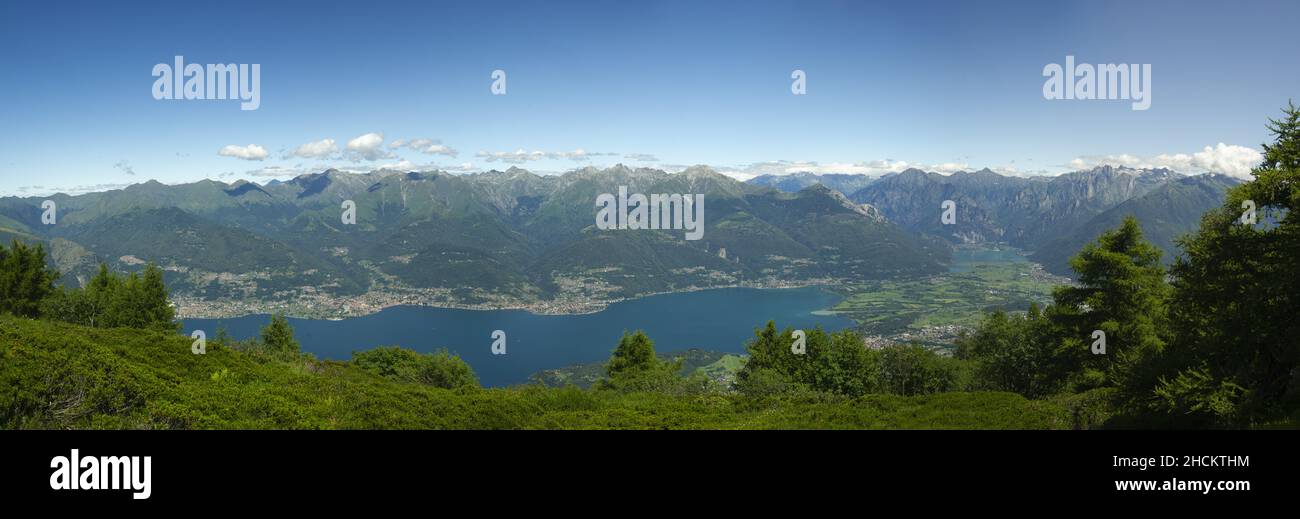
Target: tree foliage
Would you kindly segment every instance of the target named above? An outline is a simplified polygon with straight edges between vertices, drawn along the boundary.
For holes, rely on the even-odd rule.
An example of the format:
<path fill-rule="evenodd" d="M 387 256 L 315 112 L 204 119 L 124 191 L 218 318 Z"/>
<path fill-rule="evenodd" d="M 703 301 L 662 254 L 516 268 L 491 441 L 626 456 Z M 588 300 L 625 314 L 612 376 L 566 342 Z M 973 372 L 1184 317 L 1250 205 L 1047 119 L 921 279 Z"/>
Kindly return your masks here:
<path fill-rule="evenodd" d="M 1025 315 L 1011 315 L 999 310 L 986 316 L 974 333 L 959 338 L 955 355 L 959 358 L 974 361 L 974 384 L 981 389 L 1015 392 L 1031 398 L 1041 398 L 1058 392 L 1063 387 L 1068 363 L 1057 354 L 1054 325 L 1039 309 L 1036 304 L 1032 304 Z"/>
<path fill-rule="evenodd" d="M 452 355 L 446 349 L 430 354 L 423 354 L 407 349 L 395 346 L 353 352 L 352 363 L 363 369 L 393 380 L 407 382 L 448 389 L 479 387 L 479 382 L 469 365 L 457 356 Z"/>
<path fill-rule="evenodd" d="M 1059 326 L 1061 354 L 1067 370 L 1086 386 L 1089 381 L 1100 381 L 1101 385 L 1127 388 L 1130 394 L 1152 386 L 1155 376 L 1147 360 L 1159 354 L 1168 342 L 1168 327 L 1166 305 L 1170 291 L 1160 259 L 1161 251 L 1145 240 L 1138 221 L 1130 216 L 1117 228 L 1104 233 L 1071 260 L 1071 264 L 1077 275 L 1077 285 L 1060 287 L 1055 291 L 1048 318 Z M 1103 355 L 1092 352 L 1095 331 L 1104 332 L 1106 350 Z"/>
<path fill-rule="evenodd" d="M 1185 253 L 1171 268 L 1174 277 L 1172 301 L 1174 344 L 1165 360 L 1153 408 L 1191 424 L 1246 425 L 1296 413 L 1300 406 L 1300 296 L 1300 142 L 1300 109 L 1289 103 L 1282 118 L 1268 123 L 1274 142 L 1264 144 L 1264 161 L 1252 171 L 1253 180 L 1230 190 L 1223 207 L 1204 216 L 1199 231 L 1180 241 Z M 1243 204 L 1249 201 L 1259 210 L 1256 226 L 1243 221 Z"/>
<path fill-rule="evenodd" d="M 1182 251 L 1167 274 L 1160 269 L 1159 250 L 1144 241 L 1138 223 L 1130 218 L 1086 247 L 1071 261 L 1079 284 L 1056 290 L 1053 303 L 1040 316 L 1033 308 L 1025 318 L 993 314 L 959 344 L 959 355 L 977 362 L 977 385 L 1038 397 L 1060 390 L 1086 390 L 1094 386 L 1113 387 L 1116 408 L 1136 423 L 1182 427 L 1226 426 L 1233 427 L 1300 421 L 1300 253 L 1300 119 L 1300 109 L 1289 103 L 1281 119 L 1268 121 L 1274 142 L 1264 144 L 1264 160 L 1252 172 L 1252 180 L 1229 190 L 1223 206 L 1204 215 L 1198 231 L 1179 240 Z M 1089 330 L 1106 332 L 1107 354 L 1090 354 Z M 1248 211 L 1257 210 L 1253 223 Z"/>
<path fill-rule="evenodd" d="M 653 343 L 643 331 L 639 330 L 633 333 L 624 333 L 606 366 L 606 372 L 610 379 L 655 369 L 659 363 L 654 348 Z"/>
<path fill-rule="evenodd" d="M 682 376 L 682 359 L 668 360 L 661 360 L 655 352 L 653 341 L 641 330 L 630 333 L 624 333 L 606 365 L 607 378 L 598 382 L 594 387 L 603 390 L 654 392 L 668 394 L 693 394 L 710 390 L 710 384 L 706 378 L 696 375 Z"/>
<path fill-rule="evenodd" d="M 1033 304 L 1023 316 L 996 312 L 986 317 L 975 331 L 958 339 L 957 357 L 976 362 L 974 386 L 985 389 L 1013 391 L 1031 398 L 1042 398 L 1064 391 L 1082 392 L 1100 388 L 1117 388 L 1115 404 L 1130 411 L 1146 409 L 1156 397 L 1152 390 L 1159 376 L 1159 359 L 1171 339 L 1167 306 L 1171 291 L 1160 261 L 1160 251 L 1144 239 L 1137 220 L 1129 216 L 1116 228 L 1103 233 L 1070 260 L 1078 278 L 1074 285 L 1058 287 L 1053 294 L 1053 303 L 1041 311 Z M 1093 343 L 1101 341 L 1096 352 Z"/>
<path fill-rule="evenodd" d="M 283 315 L 277 314 L 272 316 L 270 322 L 261 329 L 260 338 L 261 344 L 269 350 L 279 352 L 300 352 L 300 345 L 294 336 L 294 330 Z"/>
<path fill-rule="evenodd" d="M 859 395 L 874 392 L 878 389 L 879 361 L 865 346 L 860 336 L 849 331 L 829 335 L 819 327 L 806 331 L 804 354 L 795 354 L 792 350 L 795 340 L 793 329 L 788 327 L 778 333 L 774 321 L 769 321 L 764 328 L 755 332 L 755 336 L 746 347 L 751 358 L 737 375 L 737 387 L 744 393 L 771 393 L 792 390 L 809 390 L 848 395 Z"/>
<path fill-rule="evenodd" d="M 54 282 L 60 275 L 46 265 L 44 245 L 39 243 L 34 247 L 30 247 L 15 239 L 9 248 L 0 245 L 0 312 L 33 318 L 39 316 L 41 302 L 54 291 Z"/>
<path fill-rule="evenodd" d="M 61 287 L 50 294 L 42 304 L 42 314 L 50 318 L 72 323 L 101 328 L 122 327 L 149 329 L 178 330 L 179 326 L 175 319 L 175 310 L 170 304 L 161 269 L 151 263 L 141 272 L 121 276 L 109 270 L 106 265 L 101 264 L 97 274 L 82 288 Z"/>
<path fill-rule="evenodd" d="M 874 393 L 913 395 L 958 390 L 963 386 L 960 363 L 916 345 L 887 346 L 878 350 L 867 347 L 861 335 L 851 330 L 827 333 L 820 327 L 805 331 L 805 348 L 802 354 L 792 352 L 795 339 L 791 327 L 778 332 L 774 322 L 769 321 L 746 346 L 751 357 L 737 375 L 736 389 L 747 394 L 775 394 L 807 391 L 856 396 Z"/>
<path fill-rule="evenodd" d="M 879 350 L 879 392 L 907 396 L 922 395 L 965 390 L 968 386 L 964 365 L 954 358 L 939 355 L 919 344 L 885 346 Z"/>

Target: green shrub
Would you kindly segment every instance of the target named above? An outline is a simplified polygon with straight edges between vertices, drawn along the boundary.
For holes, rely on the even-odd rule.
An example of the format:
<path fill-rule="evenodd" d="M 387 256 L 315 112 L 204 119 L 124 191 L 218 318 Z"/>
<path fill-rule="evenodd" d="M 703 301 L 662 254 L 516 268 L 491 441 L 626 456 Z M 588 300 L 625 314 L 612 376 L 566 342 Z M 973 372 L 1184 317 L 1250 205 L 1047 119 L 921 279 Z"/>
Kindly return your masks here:
<path fill-rule="evenodd" d="M 574 429 L 617 428 L 654 429 L 1046 428 L 1070 426 L 1063 407 L 1006 393 L 952 393 L 915 397 L 868 395 L 858 398 L 820 393 L 797 393 L 758 397 L 714 392 L 606 391 L 530 387 L 457 391 L 390 377 L 422 377 L 413 365 L 461 365 L 391 347 L 357 354 L 365 361 L 315 361 L 303 356 L 273 355 L 210 343 L 205 355 L 191 354 L 189 338 L 172 332 L 93 328 L 5 316 L 0 318 L 0 428 L 271 429 Z"/>
<path fill-rule="evenodd" d="M 407 349 L 395 346 L 377 348 L 352 353 L 352 363 L 356 366 L 391 380 L 414 383 L 447 389 L 480 387 L 477 378 L 468 364 L 445 350 L 440 350 L 432 354 L 423 354 Z"/>

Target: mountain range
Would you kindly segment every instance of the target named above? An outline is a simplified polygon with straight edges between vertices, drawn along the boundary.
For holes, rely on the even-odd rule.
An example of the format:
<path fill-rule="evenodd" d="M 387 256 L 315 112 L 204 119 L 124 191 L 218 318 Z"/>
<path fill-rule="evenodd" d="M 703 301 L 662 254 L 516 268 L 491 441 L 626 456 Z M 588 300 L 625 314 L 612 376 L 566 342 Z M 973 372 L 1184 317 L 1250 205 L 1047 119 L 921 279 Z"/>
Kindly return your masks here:
<path fill-rule="evenodd" d="M 1127 200 L 1096 215 L 1083 224 L 1047 241 L 1030 256 L 1031 260 L 1043 264 L 1046 270 L 1057 273 L 1069 273 L 1069 258 L 1102 232 L 1118 227 L 1126 216 L 1134 216 L 1141 224 L 1146 239 L 1162 250 L 1164 263 L 1169 265 L 1178 254 L 1177 238 L 1196 230 L 1202 216 L 1208 211 L 1221 205 L 1227 190 L 1239 184 L 1239 180 L 1224 175 L 1208 174 L 1173 179 L 1143 194 Z"/>
<path fill-rule="evenodd" d="M 100 262 L 128 271 L 150 261 L 161 265 L 183 315 L 197 316 L 268 311 L 348 315 L 402 303 L 481 307 L 528 307 L 545 311 L 581 312 L 618 299 L 660 292 L 735 285 L 770 286 L 925 275 L 942 271 L 951 251 L 942 241 L 909 232 L 831 189 L 815 187 L 792 193 L 737 181 L 701 166 L 675 173 L 617 166 L 602 170 L 586 168 L 559 175 L 537 175 L 518 168 L 466 175 L 385 170 L 361 174 L 331 170 L 268 183 L 202 181 L 174 186 L 151 181 L 117 190 L 81 195 L 0 199 L 0 234 L 46 243 L 65 284 L 83 284 Z M 705 235 L 699 241 L 685 241 L 681 231 L 596 229 L 595 200 L 601 193 L 617 193 L 621 185 L 631 193 L 704 194 Z M 46 199 L 57 203 L 57 224 L 41 224 L 42 204 Z M 356 203 L 356 225 L 344 225 L 340 217 L 345 199 Z"/>
<path fill-rule="evenodd" d="M 808 172 L 793 172 L 788 174 L 766 174 L 755 177 L 747 181 L 748 183 L 772 187 L 785 192 L 796 192 L 813 185 L 822 185 L 846 195 L 850 195 L 865 187 L 881 177 L 861 174 L 845 174 L 829 173 L 819 174 Z"/>
<path fill-rule="evenodd" d="M 268 183 L 203 181 L 172 186 L 150 181 L 117 190 L 70 196 L 0 198 L 0 238 L 45 243 L 64 284 L 82 285 L 102 261 L 117 270 L 136 270 L 149 261 L 161 265 L 183 316 L 215 316 L 276 311 L 315 316 L 355 315 L 400 303 L 483 308 L 521 307 L 544 312 L 591 312 L 612 301 L 654 293 L 726 286 L 784 286 L 924 276 L 944 271 L 955 243 L 1001 243 L 1024 249 L 1051 272 L 1068 275 L 1068 258 L 1084 244 L 1131 213 L 1141 221 L 1149 239 L 1164 250 L 1166 261 L 1176 256 L 1175 237 L 1195 229 L 1201 214 L 1218 204 L 1236 180 L 1220 175 L 1185 176 L 1168 170 L 1103 167 L 1051 177 L 1015 177 L 984 170 L 946 175 L 913 169 L 877 177 L 802 174 L 757 177 L 744 183 L 700 166 L 677 173 L 618 165 L 607 169 L 583 168 L 560 175 L 538 175 L 519 168 L 470 174 L 384 170 L 360 174 L 331 170 Z M 616 192 L 624 185 L 630 193 L 705 194 L 705 234 L 700 241 L 685 241 L 680 230 L 600 230 L 595 226 L 596 196 Z M 939 217 L 945 200 L 956 202 L 956 224 L 944 226 Z M 57 204 L 56 225 L 42 225 L 42 202 Z M 342 202 L 356 203 L 356 225 L 341 223 Z"/>
<path fill-rule="evenodd" d="M 971 172 L 959 171 L 949 175 L 913 169 L 865 180 L 866 186 L 844 193 L 854 202 L 869 205 L 889 220 L 915 233 L 939 237 L 950 243 L 1004 243 L 1033 252 L 1032 258 L 1054 274 L 1071 275 L 1067 259 L 1105 229 L 1116 227 L 1126 214 L 1136 216 L 1149 239 L 1163 250 L 1166 263 L 1177 255 L 1176 237 L 1195 230 L 1203 213 L 1221 204 L 1225 191 L 1240 182 L 1224 175 L 1210 174 L 1186 176 L 1167 169 L 1144 169 L 1104 166 L 1052 177 L 1023 177 L 1002 175 L 987 169 Z M 826 175 L 799 174 L 784 180 L 779 177 L 757 177 L 749 182 L 790 190 L 800 185 L 854 186 Z M 955 203 L 955 223 L 946 226 L 941 220 L 942 205 L 949 199 Z"/>

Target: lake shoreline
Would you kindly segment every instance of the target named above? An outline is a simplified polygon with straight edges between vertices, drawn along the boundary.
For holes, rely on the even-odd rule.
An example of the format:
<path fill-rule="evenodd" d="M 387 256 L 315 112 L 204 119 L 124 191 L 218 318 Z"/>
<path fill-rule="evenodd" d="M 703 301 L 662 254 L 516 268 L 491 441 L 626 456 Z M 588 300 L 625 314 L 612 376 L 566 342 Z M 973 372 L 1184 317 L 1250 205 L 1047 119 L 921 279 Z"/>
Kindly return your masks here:
<path fill-rule="evenodd" d="M 547 369 L 605 361 L 624 333 L 642 329 L 661 351 L 698 350 L 741 353 L 756 329 L 773 319 L 780 327 L 842 329 L 854 326 L 851 320 L 837 315 L 814 315 L 814 311 L 835 305 L 841 297 L 823 286 L 782 288 L 730 287 L 640 297 L 609 305 L 599 314 L 540 315 L 521 310 L 475 310 L 426 307 L 407 305 L 389 308 L 377 314 L 341 320 L 289 318 L 302 351 L 324 359 L 346 361 L 355 352 L 382 346 L 400 346 L 427 354 L 444 349 L 468 362 L 485 386 L 498 387 L 527 382 L 532 375 Z M 256 314 L 234 318 L 187 319 L 182 323 L 185 334 L 201 329 L 211 337 L 220 329 L 235 341 L 256 338 L 266 323 L 265 316 Z M 497 336 L 505 338 L 506 354 L 497 354 L 493 346 Z"/>
<path fill-rule="evenodd" d="M 664 295 L 689 293 L 713 290 L 741 288 L 772 290 L 835 286 L 847 282 L 843 280 L 807 280 L 796 282 L 769 282 L 697 287 L 640 294 L 632 296 L 602 300 L 559 299 L 524 303 L 462 303 L 406 301 L 396 301 L 377 304 L 367 304 L 363 301 L 367 295 L 345 300 L 354 304 L 335 303 L 344 307 L 336 311 L 325 311 L 304 313 L 285 310 L 292 302 L 280 301 L 252 304 L 252 308 L 240 311 L 216 312 L 198 312 L 195 307 L 223 305 L 225 301 L 203 302 L 187 298 L 176 298 L 172 303 L 177 312 L 177 320 L 194 319 L 232 319 L 249 316 L 282 314 L 288 317 L 300 319 L 339 320 L 373 315 L 391 308 L 402 307 L 482 311 L 522 310 L 537 316 L 572 316 L 598 314 L 613 304 Z"/>

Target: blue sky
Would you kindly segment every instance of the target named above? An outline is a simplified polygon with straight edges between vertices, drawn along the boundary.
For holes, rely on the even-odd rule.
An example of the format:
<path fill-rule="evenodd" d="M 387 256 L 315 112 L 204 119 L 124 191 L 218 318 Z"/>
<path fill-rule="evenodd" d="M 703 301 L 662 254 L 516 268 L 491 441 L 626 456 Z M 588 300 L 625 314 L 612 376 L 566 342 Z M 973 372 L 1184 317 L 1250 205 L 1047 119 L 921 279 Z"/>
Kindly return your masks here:
<path fill-rule="evenodd" d="M 1294 35 L 1300 2 L 1088 1 L 698 2 L 283 2 L 249 2 L 5 3 L 0 10 L 0 195 L 29 195 L 112 187 L 154 179 L 173 184 L 206 178 L 267 180 L 330 167 L 478 170 L 516 166 L 547 173 L 617 163 L 670 169 L 705 163 L 740 178 L 763 172 L 802 170 L 871 173 L 911 166 L 943 171 L 988 167 L 1014 174 L 1052 174 L 1102 163 L 1244 173 L 1267 136 L 1263 123 L 1292 97 L 1300 101 L 1300 39 Z M 1064 62 L 1066 54 L 1083 63 L 1152 64 L 1151 108 L 1134 112 L 1127 101 L 1046 100 L 1042 95 L 1044 65 Z M 191 63 L 260 63 L 260 109 L 241 112 L 237 101 L 153 99 L 151 69 L 180 55 Z M 790 73 L 797 68 L 807 73 L 807 95 L 792 95 Z M 507 95 L 490 94 L 494 69 L 507 72 Z M 322 156 L 294 152 L 309 142 L 328 152 L 328 138 L 339 151 Z"/>

